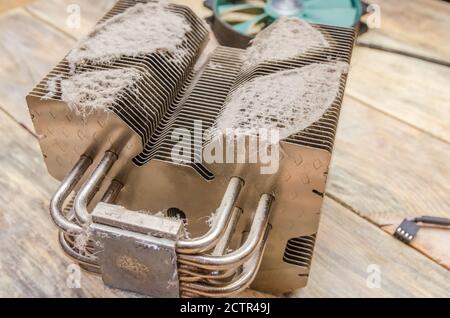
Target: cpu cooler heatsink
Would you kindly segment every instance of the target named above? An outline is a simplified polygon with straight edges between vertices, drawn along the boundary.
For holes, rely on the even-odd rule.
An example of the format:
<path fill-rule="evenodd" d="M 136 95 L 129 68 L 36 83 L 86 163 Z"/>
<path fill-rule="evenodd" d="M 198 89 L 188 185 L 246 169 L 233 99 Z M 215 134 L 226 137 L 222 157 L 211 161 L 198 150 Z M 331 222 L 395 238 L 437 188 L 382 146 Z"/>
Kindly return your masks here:
<path fill-rule="evenodd" d="M 121 57 L 107 63 L 87 61 L 73 68 L 66 57 L 27 96 L 29 110 L 37 133 L 41 136 L 40 145 L 49 174 L 62 182 L 50 202 L 50 215 L 60 231 L 59 240 L 63 250 L 86 270 L 100 274 L 107 285 L 157 297 L 226 297 L 235 295 L 250 286 L 257 290 L 277 294 L 292 291 L 305 285 L 308 277 L 328 171 L 346 80 L 346 73 L 339 78 L 338 93 L 332 104 L 318 121 L 280 141 L 279 169 L 274 174 L 260 174 L 262 163 L 208 163 L 191 160 L 200 156 L 209 143 L 202 138 L 214 125 L 233 93 L 244 84 L 261 77 L 283 71 L 299 69 L 314 63 L 350 62 L 355 34 L 354 29 L 317 25 L 313 27 L 323 33 L 330 46 L 326 48 L 313 48 L 291 59 L 264 62 L 250 67 L 243 67 L 244 50 L 219 46 L 211 54 L 205 51 L 209 33 L 204 23 L 187 7 L 168 3 L 167 10 L 185 19 L 190 24 L 179 48 L 183 54 L 179 56 L 163 51 Z M 64 81 L 75 75 L 104 70 L 133 70 L 133 84 L 124 88 L 107 110 L 80 114 L 64 100 Z M 172 138 L 177 129 L 185 132 L 201 144 L 184 160 L 173 162 L 172 149 L 178 143 Z M 120 0 L 101 22 L 107 21 L 143 1 Z M 198 69 L 195 65 L 203 54 L 209 54 L 206 63 Z M 195 126 L 201 120 L 202 128 Z"/>

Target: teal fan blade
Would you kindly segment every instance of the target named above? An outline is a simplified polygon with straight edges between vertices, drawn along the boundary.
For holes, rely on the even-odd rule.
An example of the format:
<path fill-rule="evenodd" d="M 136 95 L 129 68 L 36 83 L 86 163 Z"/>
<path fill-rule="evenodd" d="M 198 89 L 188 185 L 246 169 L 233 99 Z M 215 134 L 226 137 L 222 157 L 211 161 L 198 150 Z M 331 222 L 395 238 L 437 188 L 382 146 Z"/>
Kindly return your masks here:
<path fill-rule="evenodd" d="M 357 15 L 357 10 L 354 8 L 334 8 L 330 9 L 326 8 L 311 8 L 308 10 L 306 10 L 299 16 L 309 22 L 320 24 L 331 25 L 345 27 L 350 27 L 354 24 L 355 18 Z"/>
<path fill-rule="evenodd" d="M 232 29 L 237 32 L 244 35 L 250 35 L 254 26 L 258 24 L 264 24 L 264 28 L 277 19 L 283 16 L 296 16 L 304 19 L 309 22 L 313 23 L 344 27 L 350 27 L 357 24 L 362 14 L 362 4 L 360 0 L 269 0 L 265 1 L 259 0 L 236 1 L 228 0 L 215 0 L 214 5 L 215 14 Z M 228 18 L 234 14 L 238 18 Z"/>

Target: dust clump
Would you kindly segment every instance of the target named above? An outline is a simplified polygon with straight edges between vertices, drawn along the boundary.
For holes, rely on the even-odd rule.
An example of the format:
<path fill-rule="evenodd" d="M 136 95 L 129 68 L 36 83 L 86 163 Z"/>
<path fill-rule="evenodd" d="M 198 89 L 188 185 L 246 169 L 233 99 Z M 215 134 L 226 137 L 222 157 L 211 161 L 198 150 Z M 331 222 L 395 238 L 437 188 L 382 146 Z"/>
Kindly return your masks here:
<path fill-rule="evenodd" d="M 258 34 L 252 41 L 252 45 L 246 50 L 243 60 L 243 67 L 246 68 L 253 66 L 265 61 L 285 60 L 297 57 L 312 48 L 321 47 L 329 47 L 330 45 L 321 32 L 302 19 L 294 17 L 284 17 L 281 18 Z"/>
<path fill-rule="evenodd" d="M 166 4 L 159 2 L 151 2 L 149 3 L 139 3 L 99 25 L 86 38 L 82 39 L 78 46 L 70 52 L 66 58 L 71 66 L 90 61 L 98 63 L 106 63 L 124 56 L 134 57 L 143 54 L 150 54 L 159 51 L 172 53 L 176 53 L 185 38 L 186 33 L 191 30 L 191 26 L 184 17 L 168 10 Z"/>
<path fill-rule="evenodd" d="M 284 71 L 256 78 L 238 87 L 229 98 L 208 135 L 208 139 L 214 139 L 228 133 L 237 131 L 252 134 L 260 129 L 275 130 L 279 131 L 279 139 L 283 139 L 301 131 L 320 119 L 326 111 L 332 104 L 339 93 L 341 75 L 348 72 L 348 64 L 343 62 L 324 64 L 312 64 L 301 68 Z"/>
<path fill-rule="evenodd" d="M 107 111 L 123 93 L 125 89 L 130 88 L 142 77 L 135 69 L 128 68 L 122 69 L 111 69 L 98 71 L 94 71 L 76 74 L 69 78 L 61 81 L 61 99 L 68 104 L 69 108 L 76 112 L 76 114 L 85 117 L 96 111 Z"/>
<path fill-rule="evenodd" d="M 182 60 L 186 54 L 180 46 L 185 38 L 187 32 L 191 30 L 190 24 L 184 17 L 168 10 L 167 4 L 160 2 L 152 2 L 148 3 L 139 3 L 99 25 L 70 52 L 66 58 L 69 64 L 71 74 L 70 78 L 64 80 L 56 79 L 61 81 L 61 98 L 78 115 L 85 117 L 97 111 L 107 111 L 124 92 L 126 88 L 130 88 L 142 77 L 137 71 L 130 68 L 101 70 L 76 73 L 77 66 L 88 62 L 96 64 L 103 63 L 109 63 L 124 56 L 133 57 L 143 54 L 151 54 L 157 52 L 163 52 L 172 53 L 175 60 Z M 50 98 L 54 96 L 56 91 L 56 82 L 47 83 L 49 93 L 43 98 Z"/>
<path fill-rule="evenodd" d="M 60 82 L 62 78 L 61 74 L 56 76 L 49 79 L 48 80 L 46 84 L 47 86 L 47 93 L 40 99 L 47 100 L 57 97 L 58 86 L 58 82 Z"/>
<path fill-rule="evenodd" d="M 216 211 L 214 212 L 213 212 L 208 216 L 206 220 L 206 223 L 211 229 L 216 222 L 217 216 L 217 211 Z"/>
<path fill-rule="evenodd" d="M 85 254 L 86 256 L 88 253 L 87 248 L 90 241 L 91 235 L 92 234 L 88 231 L 84 231 L 74 237 L 74 247 L 79 251 Z"/>

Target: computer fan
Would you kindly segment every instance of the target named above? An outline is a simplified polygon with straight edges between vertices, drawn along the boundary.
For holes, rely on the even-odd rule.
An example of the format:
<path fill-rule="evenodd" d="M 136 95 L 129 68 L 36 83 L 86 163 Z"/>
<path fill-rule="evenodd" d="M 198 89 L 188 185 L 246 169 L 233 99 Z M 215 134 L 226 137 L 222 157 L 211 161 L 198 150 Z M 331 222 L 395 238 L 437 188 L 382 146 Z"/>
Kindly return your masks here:
<path fill-rule="evenodd" d="M 206 5 L 214 11 L 213 22 L 213 29 L 220 44 L 234 47 L 245 48 L 253 36 L 279 18 L 284 16 L 301 18 L 311 23 L 341 27 L 351 27 L 357 25 L 363 12 L 363 3 L 359 0 L 251 0 L 213 0 L 206 1 Z"/>
<path fill-rule="evenodd" d="M 85 270 L 99 274 L 108 286 L 155 297 L 232 297 L 249 287 L 272 294 L 283 294 L 305 286 L 309 275 L 324 194 L 355 37 L 355 29 L 323 25 L 312 26 L 297 18 L 282 18 L 270 26 L 271 30 L 288 30 L 297 36 L 263 37 L 269 29 L 263 31 L 248 50 L 219 46 L 210 53 L 208 45 L 209 32 L 204 22 L 189 7 L 151 0 L 119 0 L 98 24 L 26 97 L 48 172 L 61 182 L 49 204 L 50 215 L 59 230 L 59 241 L 63 251 Z M 263 136 L 270 129 L 278 132 L 278 140 L 268 145 Z M 217 139 L 216 131 L 236 131 L 236 139 L 219 135 Z"/>

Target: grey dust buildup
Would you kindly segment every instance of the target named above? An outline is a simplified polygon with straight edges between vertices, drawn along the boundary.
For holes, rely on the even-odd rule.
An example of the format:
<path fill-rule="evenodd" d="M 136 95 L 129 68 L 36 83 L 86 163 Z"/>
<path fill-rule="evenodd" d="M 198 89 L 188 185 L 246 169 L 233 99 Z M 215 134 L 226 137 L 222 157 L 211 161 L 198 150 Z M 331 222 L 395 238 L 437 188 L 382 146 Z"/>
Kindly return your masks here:
<path fill-rule="evenodd" d="M 103 23 L 97 26 L 92 33 L 82 40 L 76 48 L 72 50 L 66 58 L 71 66 L 77 65 L 87 61 L 91 61 L 99 63 L 109 62 L 124 56 L 130 56 L 134 57 L 143 54 L 150 54 L 159 51 L 176 53 L 179 45 L 181 45 L 185 37 L 186 33 L 190 31 L 191 27 L 184 17 L 168 10 L 166 4 L 157 2 L 140 3 L 115 16 Z"/>
<path fill-rule="evenodd" d="M 348 72 L 348 64 L 343 62 L 326 64 L 313 64 L 296 69 L 284 71 L 256 78 L 238 87 L 229 98 L 210 133 L 209 139 L 220 137 L 221 134 L 226 134 L 228 129 L 232 129 L 240 134 L 253 134 L 255 130 L 262 129 L 270 130 L 275 129 L 279 131 L 279 138 L 284 139 L 291 135 L 301 131 L 320 119 L 326 111 L 333 103 L 339 92 L 341 75 Z"/>
<path fill-rule="evenodd" d="M 245 69 L 265 61 L 284 60 L 294 58 L 304 53 L 313 48 L 322 47 L 329 47 L 329 44 L 321 32 L 302 19 L 294 17 L 283 17 L 256 35 L 252 41 L 252 45 L 247 49 L 244 55 L 244 61 L 243 65 Z"/>
<path fill-rule="evenodd" d="M 100 110 L 107 111 L 109 107 L 113 106 L 118 97 L 122 94 L 125 89 L 133 86 L 142 77 L 137 71 L 131 68 L 113 69 L 87 72 L 74 75 L 68 79 L 61 81 L 61 86 L 62 100 L 67 103 L 69 107 L 79 115 L 85 117 L 93 112 Z"/>

